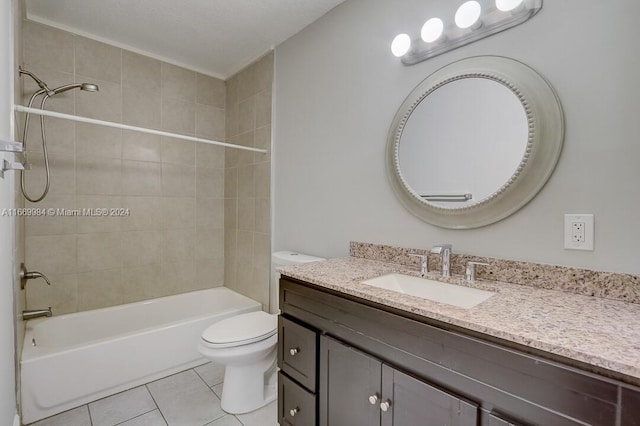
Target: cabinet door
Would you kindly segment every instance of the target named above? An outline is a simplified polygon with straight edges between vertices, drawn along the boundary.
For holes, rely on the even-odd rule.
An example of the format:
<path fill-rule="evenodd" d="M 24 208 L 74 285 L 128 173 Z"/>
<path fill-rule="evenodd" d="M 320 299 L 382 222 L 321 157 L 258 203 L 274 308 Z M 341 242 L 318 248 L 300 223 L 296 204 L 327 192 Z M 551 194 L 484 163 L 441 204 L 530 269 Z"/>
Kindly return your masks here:
<path fill-rule="evenodd" d="M 398 371 L 386 365 L 383 365 L 382 382 L 382 402 L 388 402 L 388 409 L 382 412 L 382 426 L 433 426 L 437 425 L 458 426 L 476 426 L 478 422 L 478 406 L 434 387 L 426 383 Z"/>
<path fill-rule="evenodd" d="M 379 425 L 380 419 L 379 397 L 381 385 L 381 362 L 353 348 L 347 346 L 329 337 L 321 336 L 320 343 L 321 350 L 320 357 L 320 369 L 319 418 L 321 426 L 372 426 Z M 376 399 L 372 403 L 368 400 L 371 395 Z"/>

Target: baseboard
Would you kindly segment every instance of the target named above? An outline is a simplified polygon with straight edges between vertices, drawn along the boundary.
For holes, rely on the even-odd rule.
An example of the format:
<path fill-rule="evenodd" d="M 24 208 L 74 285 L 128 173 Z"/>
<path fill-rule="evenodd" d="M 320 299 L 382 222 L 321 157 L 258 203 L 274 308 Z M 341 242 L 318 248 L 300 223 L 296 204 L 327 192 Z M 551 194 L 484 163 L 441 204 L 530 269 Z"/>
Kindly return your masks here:
<path fill-rule="evenodd" d="M 20 418 L 18 414 L 16 414 L 14 419 L 13 426 L 19 426 L 21 425 L 20 420 Z"/>

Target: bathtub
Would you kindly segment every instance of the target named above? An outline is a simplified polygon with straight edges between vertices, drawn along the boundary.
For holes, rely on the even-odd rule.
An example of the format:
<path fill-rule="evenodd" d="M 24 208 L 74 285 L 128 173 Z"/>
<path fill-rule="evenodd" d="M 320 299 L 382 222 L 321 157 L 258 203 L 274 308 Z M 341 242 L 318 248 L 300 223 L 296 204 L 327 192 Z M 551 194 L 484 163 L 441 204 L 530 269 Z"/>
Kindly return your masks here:
<path fill-rule="evenodd" d="M 31 320 L 26 323 L 25 340 L 21 361 L 21 390 L 23 423 L 29 423 L 206 362 L 197 351 L 197 344 L 204 329 L 215 322 L 231 316 L 262 309 L 259 303 L 224 287 L 221 287 L 84 312 Z"/>

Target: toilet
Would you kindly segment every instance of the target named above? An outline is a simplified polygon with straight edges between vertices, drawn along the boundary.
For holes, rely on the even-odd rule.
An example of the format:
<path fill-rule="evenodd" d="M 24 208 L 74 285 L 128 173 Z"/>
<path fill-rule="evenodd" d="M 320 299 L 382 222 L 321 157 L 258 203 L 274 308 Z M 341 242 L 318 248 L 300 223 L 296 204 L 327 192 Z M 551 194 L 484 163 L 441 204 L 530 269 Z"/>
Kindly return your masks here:
<path fill-rule="evenodd" d="M 225 366 L 224 380 L 220 407 L 226 412 L 233 414 L 246 413 L 257 409 L 276 399 L 277 393 L 276 365 L 277 345 L 277 327 L 279 274 L 276 269 L 283 266 L 319 261 L 325 259 L 288 251 L 280 251 L 272 254 L 272 268 L 270 290 L 270 313 L 259 311 L 234 316 L 212 324 L 202 333 L 198 348 L 199 352 L 206 358 L 214 362 Z"/>

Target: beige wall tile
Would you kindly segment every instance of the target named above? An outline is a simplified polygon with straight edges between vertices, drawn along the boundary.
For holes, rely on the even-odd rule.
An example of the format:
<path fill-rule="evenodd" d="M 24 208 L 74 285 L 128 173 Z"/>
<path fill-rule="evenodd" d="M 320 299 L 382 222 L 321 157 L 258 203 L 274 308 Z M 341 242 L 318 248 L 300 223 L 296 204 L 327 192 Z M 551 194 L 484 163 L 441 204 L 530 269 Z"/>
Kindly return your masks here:
<path fill-rule="evenodd" d="M 75 80 L 97 84 L 99 87 L 99 91 L 94 93 L 79 90 L 75 93 L 76 99 L 76 114 L 81 116 L 115 122 L 121 122 L 122 116 L 122 94 L 121 85 L 119 84 L 77 75 Z"/>
<path fill-rule="evenodd" d="M 225 165 L 225 149 L 224 147 L 203 143 L 196 143 L 196 166 L 206 168 L 217 168 L 224 169 Z"/>
<path fill-rule="evenodd" d="M 163 62 L 162 65 L 162 94 L 163 98 L 172 98 L 194 103 L 196 99 L 196 72 L 174 65 Z"/>
<path fill-rule="evenodd" d="M 26 288 L 27 309 L 43 309 L 51 306 L 54 315 L 60 315 L 77 311 L 77 275 L 73 274 L 66 274 L 62 275 L 56 274 L 49 274 L 48 277 L 53 284 L 49 287 L 43 280 L 29 281 Z"/>
<path fill-rule="evenodd" d="M 50 186 L 48 195 L 73 195 L 76 191 L 76 174 L 74 158 L 68 155 L 54 154 L 49 154 L 50 174 Z M 45 167 L 43 157 L 37 154 L 28 156 L 28 162 L 32 166 L 31 170 L 25 171 L 25 187 L 30 198 L 39 197 L 43 192 L 45 187 L 46 181 Z"/>
<path fill-rule="evenodd" d="M 162 262 L 161 283 L 162 288 L 166 295 L 178 294 L 194 290 L 196 289 L 196 263 L 194 259 L 188 259 L 188 260 L 177 262 Z"/>
<path fill-rule="evenodd" d="M 267 89 L 262 91 L 255 95 L 255 120 L 256 128 L 258 128 L 271 125 L 271 101 L 272 103 L 271 90 Z"/>
<path fill-rule="evenodd" d="M 117 305 L 123 303 L 123 299 L 122 276 L 121 269 L 110 269 L 112 270 L 91 271 L 78 274 L 78 310 L 88 310 Z"/>
<path fill-rule="evenodd" d="M 237 255 L 236 257 L 237 249 L 237 230 L 233 229 L 225 229 L 225 269 L 225 285 L 231 288 L 235 288 L 237 277 Z"/>
<path fill-rule="evenodd" d="M 122 89 L 122 103 L 123 123 L 126 124 L 154 129 L 159 129 L 161 126 L 161 113 L 162 113 L 160 92 L 152 89 L 140 88 L 136 86 L 129 86 Z"/>
<path fill-rule="evenodd" d="M 76 186 L 77 194 L 84 195 L 120 195 L 121 185 L 121 160 L 116 159 L 93 157 L 85 157 L 77 160 Z"/>
<path fill-rule="evenodd" d="M 196 172 L 196 197 L 220 198 L 224 198 L 224 181 L 225 171 L 222 169 L 216 169 L 198 168 Z"/>
<path fill-rule="evenodd" d="M 162 264 L 168 263 L 179 262 L 195 259 L 195 229 L 181 229 L 179 230 L 166 230 L 162 231 L 163 235 L 162 248 Z"/>
<path fill-rule="evenodd" d="M 196 238 L 196 260 L 211 259 L 220 259 L 224 258 L 224 229 L 215 229 L 217 230 L 198 231 Z"/>
<path fill-rule="evenodd" d="M 219 141 L 224 141 L 225 135 L 225 109 L 201 105 L 196 105 L 196 131 L 195 133 L 197 137 Z"/>
<path fill-rule="evenodd" d="M 192 166 L 196 165 L 196 147 L 197 143 L 179 139 L 166 137 L 162 137 L 161 153 L 162 163 L 182 164 Z"/>
<path fill-rule="evenodd" d="M 238 229 L 246 231 L 254 231 L 255 227 L 255 202 L 254 198 L 239 198 L 238 201 Z"/>
<path fill-rule="evenodd" d="M 239 164 L 239 150 L 234 148 L 225 148 L 225 167 L 228 168 L 237 167 Z M 238 140 L 237 136 L 230 139 L 229 143 L 233 144 L 237 144 Z"/>
<path fill-rule="evenodd" d="M 130 231 L 122 234 L 122 265 L 126 268 L 130 268 L 138 266 L 142 266 L 161 263 L 162 254 L 162 246 L 163 236 L 162 231 Z"/>
<path fill-rule="evenodd" d="M 152 196 L 160 196 L 162 187 L 161 164 L 157 163 L 138 161 L 122 160 L 122 195 L 129 195 Z"/>
<path fill-rule="evenodd" d="M 163 205 L 161 197 L 129 196 L 122 196 L 122 207 L 129 208 L 130 216 L 122 218 L 121 222 L 122 230 L 127 231 L 156 230 L 163 230 L 163 212 L 162 207 Z"/>
<path fill-rule="evenodd" d="M 272 51 L 256 62 L 253 66 L 255 69 L 255 93 L 267 89 L 271 90 L 273 83 L 274 61 L 274 55 Z"/>
<path fill-rule="evenodd" d="M 254 152 L 250 151 L 238 150 L 234 150 L 237 157 L 237 164 L 240 165 L 253 164 L 254 156 Z M 241 146 L 254 147 L 254 131 L 249 131 L 251 132 L 246 132 L 240 135 L 236 138 L 236 143 Z"/>
<path fill-rule="evenodd" d="M 196 198 L 196 227 L 199 232 L 205 230 L 210 230 L 222 228 L 225 226 L 226 205 L 227 204 L 224 198 Z"/>
<path fill-rule="evenodd" d="M 150 299 L 162 296 L 159 290 L 161 287 L 161 266 L 158 262 L 157 264 L 133 267 L 129 268 L 123 268 L 122 279 L 123 277 L 123 303 L 129 303 Z"/>
<path fill-rule="evenodd" d="M 254 236 L 254 266 L 259 269 L 263 270 L 266 269 L 270 269 L 271 253 L 271 241 L 269 235 L 256 233 Z"/>
<path fill-rule="evenodd" d="M 124 130 L 122 132 L 122 156 L 123 160 L 131 160 L 157 162 L 161 161 L 161 136 L 132 131 Z"/>
<path fill-rule="evenodd" d="M 76 123 L 76 157 L 103 157 L 120 159 L 122 155 L 122 130 L 119 129 L 83 123 Z"/>
<path fill-rule="evenodd" d="M 76 235 L 56 235 L 54 236 L 27 236 L 25 240 L 25 263 L 28 269 L 38 271 L 46 275 L 51 274 L 71 274 L 76 272 Z"/>
<path fill-rule="evenodd" d="M 226 90 L 226 86 L 223 80 L 197 73 L 196 79 L 197 81 L 197 86 L 196 103 L 212 106 L 219 108 L 225 108 Z"/>
<path fill-rule="evenodd" d="M 44 235 L 61 235 L 76 234 L 76 216 L 51 215 L 47 215 L 29 216 L 25 217 L 25 231 L 27 236 Z M 47 209 L 51 208 L 56 209 L 75 209 L 75 196 L 71 195 L 52 195 L 48 194 L 42 202 L 34 203 L 26 202 L 25 207 L 39 209 Z"/>
<path fill-rule="evenodd" d="M 232 198 L 230 199 L 225 199 L 224 210 L 224 225 L 225 229 L 238 229 L 238 198 Z"/>
<path fill-rule="evenodd" d="M 69 33 L 29 21 L 24 20 L 23 23 L 23 55 L 25 66 L 28 70 L 28 66 L 36 66 L 45 67 L 54 70 L 70 73 L 74 73 L 74 36 Z"/>
<path fill-rule="evenodd" d="M 125 88 L 131 86 L 155 91 L 161 94 L 161 85 L 162 81 L 161 74 L 161 62 L 155 59 L 125 50 L 122 50 L 122 83 Z"/>
<path fill-rule="evenodd" d="M 255 198 L 255 231 L 261 233 L 266 234 L 270 234 L 270 199 L 266 198 Z"/>
<path fill-rule="evenodd" d="M 75 36 L 75 73 L 96 79 L 109 81 L 120 84 L 121 82 L 122 58 L 122 49 L 80 36 Z"/>
<path fill-rule="evenodd" d="M 233 137 L 238 135 L 239 117 L 238 107 L 237 103 L 227 105 L 225 109 L 225 131 L 227 140 Z"/>
<path fill-rule="evenodd" d="M 254 196 L 262 198 L 268 198 L 270 195 L 270 163 L 259 163 L 254 166 Z"/>
<path fill-rule="evenodd" d="M 104 232 L 119 232 L 121 228 L 122 217 L 117 215 L 113 216 L 81 216 L 77 218 L 77 234 Z M 99 195 L 97 196 L 77 196 L 76 203 L 76 208 L 82 211 L 84 209 L 107 209 L 118 208 L 122 206 L 120 196 L 105 196 Z"/>
<path fill-rule="evenodd" d="M 229 109 L 229 106 L 233 105 L 237 105 L 239 102 L 238 96 L 239 74 L 235 74 L 226 80 L 226 103 L 225 108 Z"/>
<path fill-rule="evenodd" d="M 196 108 L 194 103 L 172 98 L 165 98 L 163 95 L 162 102 L 162 130 L 188 135 L 195 135 L 195 114 Z"/>
<path fill-rule="evenodd" d="M 196 225 L 196 199 L 193 197 L 182 197 L 178 198 L 174 197 L 162 197 L 162 204 L 163 229 L 169 229 L 173 230 L 184 229 L 195 229 Z"/>
<path fill-rule="evenodd" d="M 255 168 L 252 164 L 238 167 L 238 198 L 251 198 L 255 196 L 255 186 L 254 182 Z"/>
<path fill-rule="evenodd" d="M 162 195 L 166 197 L 195 197 L 196 175 L 196 168 L 190 166 L 162 163 Z"/>
<path fill-rule="evenodd" d="M 261 303 L 264 309 L 268 310 L 269 306 L 269 289 L 270 269 L 266 268 L 260 268 L 254 267 L 252 270 L 252 277 L 250 283 L 251 289 L 248 296 Z"/>
<path fill-rule="evenodd" d="M 225 169 L 224 182 L 224 194 L 225 198 L 237 198 L 238 196 L 237 187 L 238 189 L 238 168 L 238 167 Z"/>
<path fill-rule="evenodd" d="M 263 162 L 270 162 L 271 152 L 271 127 L 269 126 L 267 127 L 263 127 L 257 130 L 256 131 L 254 137 L 254 147 L 266 150 L 266 153 L 254 153 L 254 162 L 258 163 Z"/>
<path fill-rule="evenodd" d="M 225 260 L 221 258 L 219 259 L 204 259 L 196 261 L 196 286 L 202 289 L 223 286 L 225 285 Z"/>
<path fill-rule="evenodd" d="M 237 100 L 239 104 L 252 96 L 257 92 L 256 79 L 256 71 L 255 66 L 251 65 L 238 73 Z"/>
<path fill-rule="evenodd" d="M 112 269 L 121 267 L 122 263 L 122 259 L 121 238 L 120 233 L 93 233 L 91 234 L 81 234 L 77 236 L 77 271 L 82 272 Z"/>
<path fill-rule="evenodd" d="M 46 140 L 48 153 L 55 155 L 73 156 L 75 148 L 75 123 L 71 121 L 47 117 L 45 120 Z M 32 115 L 29 122 L 29 126 L 25 148 L 28 153 L 36 158 L 43 155 L 40 118 Z M 24 124 L 16 128 L 19 132 L 18 139 L 23 140 Z"/>
<path fill-rule="evenodd" d="M 238 105 L 238 133 L 241 134 L 248 131 L 253 131 L 255 128 L 255 117 L 256 119 L 255 110 L 255 97 L 251 97 L 246 100 L 242 102 Z"/>
<path fill-rule="evenodd" d="M 251 266 L 253 263 L 253 250 L 254 234 L 252 231 L 238 230 L 237 235 L 237 254 L 236 252 L 237 260 L 239 265 L 244 265 Z"/>

